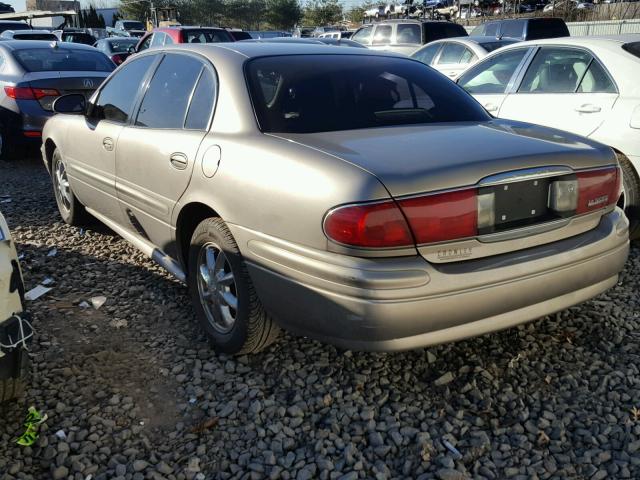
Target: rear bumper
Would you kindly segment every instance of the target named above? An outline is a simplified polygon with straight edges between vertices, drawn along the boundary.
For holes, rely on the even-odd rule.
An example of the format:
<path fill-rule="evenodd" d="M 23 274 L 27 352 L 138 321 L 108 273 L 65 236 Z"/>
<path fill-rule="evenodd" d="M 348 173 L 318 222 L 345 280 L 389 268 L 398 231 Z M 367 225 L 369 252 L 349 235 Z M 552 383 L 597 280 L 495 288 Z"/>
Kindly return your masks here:
<path fill-rule="evenodd" d="M 305 249 L 234 226 L 230 226 L 248 263 L 251 276 L 263 305 L 288 330 L 347 348 L 361 350 L 402 350 L 458 340 L 506 328 L 539 318 L 592 298 L 614 286 L 628 256 L 628 223 L 621 210 L 617 209 L 603 217 L 598 227 L 585 233 L 554 243 L 488 258 L 438 265 L 428 263 L 421 256 L 390 259 L 364 259 Z"/>

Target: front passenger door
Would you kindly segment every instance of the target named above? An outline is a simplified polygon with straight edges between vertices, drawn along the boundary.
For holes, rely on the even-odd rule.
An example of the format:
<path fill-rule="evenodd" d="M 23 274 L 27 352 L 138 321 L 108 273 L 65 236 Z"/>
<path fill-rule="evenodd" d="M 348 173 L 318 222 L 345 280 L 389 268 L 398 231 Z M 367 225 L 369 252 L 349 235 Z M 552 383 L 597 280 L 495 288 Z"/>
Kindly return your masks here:
<path fill-rule="evenodd" d="M 162 55 L 161 61 L 149 83 L 134 121 L 123 129 L 119 139 L 116 160 L 116 187 L 123 215 L 127 222 L 127 227 L 166 252 L 173 235 L 170 225 L 173 208 L 188 186 L 200 144 L 208 130 L 216 93 L 215 73 L 212 66 L 195 56 L 185 53 L 170 53 Z"/>

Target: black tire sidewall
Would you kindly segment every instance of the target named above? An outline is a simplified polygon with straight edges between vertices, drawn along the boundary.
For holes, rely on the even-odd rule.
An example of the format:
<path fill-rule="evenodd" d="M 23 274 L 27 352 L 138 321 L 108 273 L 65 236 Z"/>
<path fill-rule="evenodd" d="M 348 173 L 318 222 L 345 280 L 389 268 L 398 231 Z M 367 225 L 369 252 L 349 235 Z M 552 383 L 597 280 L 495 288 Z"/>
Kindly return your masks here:
<path fill-rule="evenodd" d="M 58 189 L 56 177 L 57 163 L 65 163 L 58 149 L 56 149 L 52 155 L 51 168 L 52 185 L 57 206 L 61 217 L 65 223 L 72 225 L 74 222 L 76 203 L 75 197 L 72 192 L 72 200 L 70 203 L 70 207 L 68 211 L 63 206 Z"/>
<path fill-rule="evenodd" d="M 206 332 L 214 348 L 220 351 L 233 354 L 239 352 L 247 341 L 250 309 L 249 279 L 244 262 L 238 248 L 223 222 L 218 219 L 206 219 L 196 229 L 190 242 L 188 265 L 188 285 L 196 315 Z M 235 322 L 231 330 L 227 333 L 223 333 L 215 329 L 209 321 L 201 302 L 197 281 L 198 259 L 201 250 L 207 243 L 212 243 L 218 246 L 225 254 L 228 260 L 235 278 L 238 306 Z"/>

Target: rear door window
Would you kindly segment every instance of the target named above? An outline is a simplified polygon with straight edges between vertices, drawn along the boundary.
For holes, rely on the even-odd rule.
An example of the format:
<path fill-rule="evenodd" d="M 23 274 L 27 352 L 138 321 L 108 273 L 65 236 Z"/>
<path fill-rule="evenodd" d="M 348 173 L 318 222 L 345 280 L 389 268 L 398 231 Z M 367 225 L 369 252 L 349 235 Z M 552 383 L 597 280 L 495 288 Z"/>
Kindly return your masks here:
<path fill-rule="evenodd" d="M 465 52 L 466 48 L 462 45 L 458 43 L 451 42 L 447 42 L 444 46 L 438 60 L 438 64 L 456 64 L 460 63 L 462 56 Z"/>
<path fill-rule="evenodd" d="M 421 30 L 420 25 L 416 24 L 397 24 L 396 43 L 401 44 L 421 44 Z"/>
<path fill-rule="evenodd" d="M 183 128 L 187 110 L 192 93 L 203 68 L 202 62 L 197 59 L 187 55 L 167 54 L 163 59 L 150 82 L 142 102 L 135 122 L 136 126 L 152 128 L 177 129 Z"/>
<path fill-rule="evenodd" d="M 421 49 L 417 52 L 412 55 L 412 57 L 428 65 L 431 65 L 434 59 L 442 46 L 441 42 L 435 44 L 431 44 Z"/>
<path fill-rule="evenodd" d="M 153 38 L 151 41 L 150 46 L 152 47 L 161 46 L 164 44 L 165 34 L 161 32 L 156 32 L 153 34 Z"/>
<path fill-rule="evenodd" d="M 96 104 L 98 112 L 98 118 L 119 123 L 125 123 L 129 120 L 139 88 L 143 81 L 149 68 L 157 57 L 150 55 L 128 61 L 110 78 L 108 82 L 100 91 Z"/>
<path fill-rule="evenodd" d="M 556 48 L 550 47 L 540 49 L 531 63 L 518 90 L 521 93 L 571 93 L 575 92 L 593 58 L 590 54 L 582 50 L 567 48 Z"/>
<path fill-rule="evenodd" d="M 577 90 L 578 93 L 616 93 L 616 87 L 610 76 L 598 61 L 594 59 L 585 73 Z"/>
<path fill-rule="evenodd" d="M 500 33 L 501 37 L 516 38 L 524 38 L 524 34 L 525 20 L 510 20 L 502 23 Z"/>
<path fill-rule="evenodd" d="M 392 25 L 378 25 L 376 28 L 372 44 L 375 45 L 388 45 L 390 42 L 392 31 Z"/>
<path fill-rule="evenodd" d="M 206 130 L 208 126 L 216 96 L 216 86 L 214 77 L 210 70 L 206 68 L 203 70 L 191 100 L 185 123 L 185 129 Z"/>
<path fill-rule="evenodd" d="M 527 52 L 527 48 L 513 50 L 499 54 L 470 68 L 467 72 L 460 77 L 458 84 L 468 92 L 472 94 L 501 94 L 505 92 L 510 81 Z"/>

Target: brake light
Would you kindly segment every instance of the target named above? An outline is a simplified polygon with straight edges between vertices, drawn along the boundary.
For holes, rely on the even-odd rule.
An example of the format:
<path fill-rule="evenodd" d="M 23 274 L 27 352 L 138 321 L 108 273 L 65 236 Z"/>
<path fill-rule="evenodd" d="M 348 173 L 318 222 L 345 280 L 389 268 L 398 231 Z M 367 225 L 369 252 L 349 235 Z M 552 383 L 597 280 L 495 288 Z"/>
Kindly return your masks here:
<path fill-rule="evenodd" d="M 477 190 L 474 188 L 418 197 L 402 200 L 398 202 L 409 223 L 418 244 L 438 242 L 468 237 L 477 235 L 478 224 Z"/>
<path fill-rule="evenodd" d="M 117 65 L 118 65 L 122 64 L 125 58 L 127 58 L 120 54 L 115 54 L 111 56 L 111 60 Z"/>
<path fill-rule="evenodd" d="M 42 132 L 38 131 L 27 130 L 22 132 L 25 137 L 34 138 L 38 138 L 42 136 Z"/>
<path fill-rule="evenodd" d="M 618 167 L 609 167 L 607 168 L 577 173 L 576 175 L 578 182 L 578 198 L 576 210 L 576 214 L 585 213 L 599 209 L 617 202 L 621 192 L 621 186 L 622 176 Z"/>
<path fill-rule="evenodd" d="M 324 229 L 327 236 L 335 242 L 351 246 L 369 248 L 375 248 L 413 246 L 414 242 L 408 226 L 399 208 L 393 200 L 385 201 L 386 202 L 339 207 L 329 212 L 325 218 Z"/>
<path fill-rule="evenodd" d="M 60 95 L 58 91 L 54 89 L 47 89 L 26 87 L 6 86 L 5 85 L 4 89 L 7 96 L 13 99 L 26 100 L 38 100 L 44 97 L 51 96 L 58 96 Z"/>

